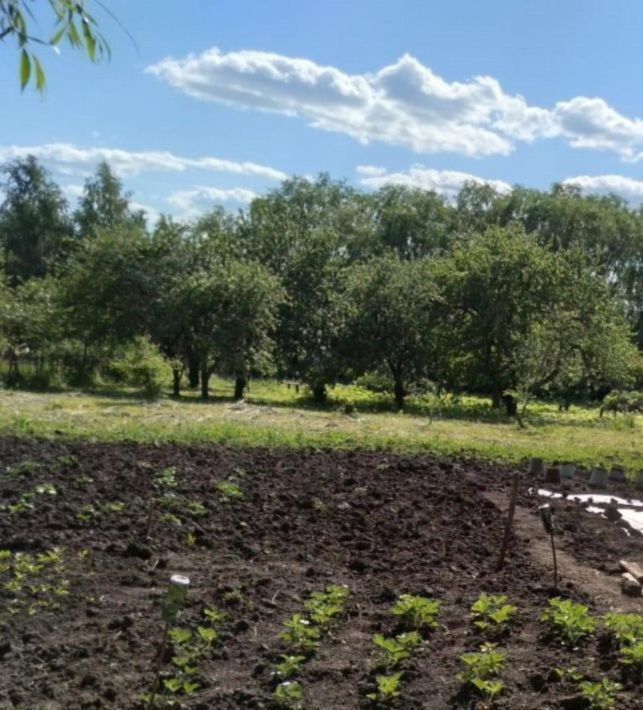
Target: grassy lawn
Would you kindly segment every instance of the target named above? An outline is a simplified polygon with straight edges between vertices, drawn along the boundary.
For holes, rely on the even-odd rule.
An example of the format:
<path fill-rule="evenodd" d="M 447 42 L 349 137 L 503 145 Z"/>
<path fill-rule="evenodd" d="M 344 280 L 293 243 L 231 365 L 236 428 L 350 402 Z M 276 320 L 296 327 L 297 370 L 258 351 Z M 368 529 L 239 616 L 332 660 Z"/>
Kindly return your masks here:
<path fill-rule="evenodd" d="M 568 413 L 559 413 L 555 404 L 533 404 L 525 430 L 490 409 L 488 401 L 470 396 L 440 404 L 436 398 L 411 399 L 407 414 L 391 413 L 390 398 L 350 386 L 334 388 L 326 409 L 313 408 L 295 389 L 275 382 L 254 382 L 244 404 L 231 402 L 232 384 L 217 379 L 212 385 L 216 398 L 203 404 L 191 392 L 179 401 L 168 399 L 146 404 L 129 392 L 88 394 L 77 392 L 47 393 L 0 391 L 0 433 L 106 441 L 173 442 L 187 443 L 218 442 L 236 445 L 368 448 L 464 455 L 516 464 L 536 455 L 552 460 L 569 460 L 585 466 L 617 462 L 633 472 L 643 467 L 643 416 L 599 417 L 597 408 L 573 407 Z M 343 414 L 343 405 L 349 401 L 357 407 L 354 415 Z"/>

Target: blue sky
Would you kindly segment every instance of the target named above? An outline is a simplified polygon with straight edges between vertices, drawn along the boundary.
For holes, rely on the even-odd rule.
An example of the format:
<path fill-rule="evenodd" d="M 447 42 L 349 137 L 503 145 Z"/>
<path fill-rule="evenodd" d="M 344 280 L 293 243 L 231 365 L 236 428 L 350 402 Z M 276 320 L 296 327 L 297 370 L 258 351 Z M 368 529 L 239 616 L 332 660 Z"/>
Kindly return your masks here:
<path fill-rule="evenodd" d="M 142 206 L 188 218 L 217 203 L 236 210 L 254 195 L 275 187 L 283 175 L 314 175 L 322 170 L 369 190 L 390 182 L 433 188 L 451 197 L 466 178 L 487 180 L 503 191 L 514 184 L 542 188 L 569 179 L 591 192 L 615 191 L 636 206 L 643 201 L 643 93 L 640 88 L 643 47 L 643 4 L 638 0 L 396 0 L 171 0 L 103 0 L 136 40 L 135 48 L 125 32 L 98 8 L 94 11 L 112 48 L 112 61 L 95 66 L 65 47 L 59 56 L 45 49 L 40 53 L 49 75 L 45 98 L 30 90 L 20 93 L 14 44 L 0 45 L 0 162 L 33 152 L 49 167 L 72 201 L 100 158 L 108 159 Z M 42 20 L 43 35 L 50 27 Z"/>

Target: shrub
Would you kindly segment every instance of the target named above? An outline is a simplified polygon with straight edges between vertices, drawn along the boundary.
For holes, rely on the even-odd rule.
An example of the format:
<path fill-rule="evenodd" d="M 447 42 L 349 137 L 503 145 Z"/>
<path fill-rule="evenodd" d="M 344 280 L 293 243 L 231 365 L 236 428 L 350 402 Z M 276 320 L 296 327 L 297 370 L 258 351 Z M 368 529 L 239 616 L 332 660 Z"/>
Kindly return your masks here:
<path fill-rule="evenodd" d="M 142 395 L 147 399 L 155 399 L 159 397 L 163 388 L 171 376 L 170 368 L 167 362 L 160 353 L 155 345 L 147 337 L 139 337 L 126 347 L 120 356 L 111 362 L 111 369 L 127 384 L 140 390 Z"/>

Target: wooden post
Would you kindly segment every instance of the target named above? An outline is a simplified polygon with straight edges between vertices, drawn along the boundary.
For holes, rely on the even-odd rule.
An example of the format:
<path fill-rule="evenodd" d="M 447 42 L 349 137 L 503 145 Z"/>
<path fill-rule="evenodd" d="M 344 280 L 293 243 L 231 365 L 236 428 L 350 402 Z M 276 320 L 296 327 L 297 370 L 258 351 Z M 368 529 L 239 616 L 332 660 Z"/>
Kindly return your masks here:
<path fill-rule="evenodd" d="M 503 569 L 507 550 L 511 533 L 515 509 L 518 486 L 518 474 L 514 473 L 512 477 L 512 485 L 508 512 L 503 541 L 497 566 L 497 572 Z"/>
<path fill-rule="evenodd" d="M 552 528 L 550 535 L 553 559 L 554 588 L 554 590 L 558 591 L 558 582 L 557 561 L 555 544 L 554 537 L 554 529 Z"/>

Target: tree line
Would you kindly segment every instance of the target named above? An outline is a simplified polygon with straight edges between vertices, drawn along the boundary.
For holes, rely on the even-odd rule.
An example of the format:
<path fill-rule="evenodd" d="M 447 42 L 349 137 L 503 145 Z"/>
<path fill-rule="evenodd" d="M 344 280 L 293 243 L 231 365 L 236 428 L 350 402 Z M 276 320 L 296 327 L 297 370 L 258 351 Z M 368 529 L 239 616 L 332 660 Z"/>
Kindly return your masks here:
<path fill-rule="evenodd" d="M 87 180 L 76 211 L 71 211 L 61 189 L 33 156 L 2 167 L 0 222 L 2 273 L 0 280 L 0 337 L 8 386 L 25 382 L 20 363 L 28 358 L 37 377 L 45 381 L 55 373 L 72 386 L 86 386 L 121 353 L 134 363 L 160 357 L 171 367 L 174 396 L 186 383 L 208 397 L 213 372 L 235 378 L 235 397 L 242 398 L 251 376 L 265 374 L 304 381 L 316 401 L 324 401 L 330 385 L 363 377 L 379 379 L 401 409 L 409 393 L 424 389 L 481 393 L 514 415 L 519 401 L 546 394 L 566 402 L 640 384 L 643 337 L 643 209 L 634 210 L 616 196 L 586 196 L 573 186 L 556 185 L 548 192 L 517 187 L 507 195 L 481 184 L 467 183 L 452 203 L 434 192 L 392 185 L 367 193 L 323 174 L 315 180 L 291 178 L 235 214 L 215 208 L 187 224 L 163 215 L 151 230 L 106 162 Z"/>

